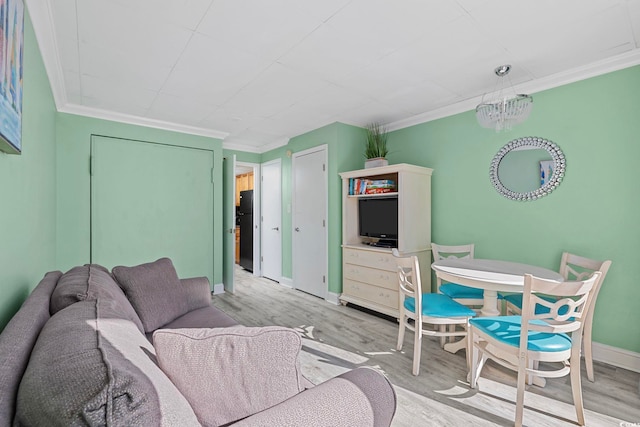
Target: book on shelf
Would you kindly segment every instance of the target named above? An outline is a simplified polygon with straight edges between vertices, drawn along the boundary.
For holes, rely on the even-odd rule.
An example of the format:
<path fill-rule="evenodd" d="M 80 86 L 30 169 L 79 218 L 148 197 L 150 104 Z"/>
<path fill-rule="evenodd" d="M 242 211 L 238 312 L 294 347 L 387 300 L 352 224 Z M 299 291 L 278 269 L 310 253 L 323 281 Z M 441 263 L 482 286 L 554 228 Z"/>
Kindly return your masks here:
<path fill-rule="evenodd" d="M 350 178 L 348 192 L 349 195 L 355 195 L 378 194 L 392 192 L 396 191 L 395 181 L 391 180 L 375 180 L 360 178 Z"/>

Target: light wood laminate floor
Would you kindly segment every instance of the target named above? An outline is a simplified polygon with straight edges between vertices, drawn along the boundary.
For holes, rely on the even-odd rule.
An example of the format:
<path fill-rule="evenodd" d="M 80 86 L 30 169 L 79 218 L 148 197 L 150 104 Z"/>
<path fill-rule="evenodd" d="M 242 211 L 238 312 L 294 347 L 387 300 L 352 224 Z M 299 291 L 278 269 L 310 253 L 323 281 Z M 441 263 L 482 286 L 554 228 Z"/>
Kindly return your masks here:
<path fill-rule="evenodd" d="M 351 307 L 336 306 L 316 297 L 286 287 L 266 279 L 256 277 L 239 268 L 236 275 L 235 294 L 214 295 L 213 303 L 245 326 L 281 325 L 297 329 L 303 334 L 303 353 L 300 361 L 304 374 L 313 382 L 318 383 L 358 366 L 374 366 L 384 371 L 395 387 L 399 406 L 392 426 L 513 426 L 516 388 L 515 373 L 488 361 L 476 390 L 470 389 L 466 380 L 467 372 L 464 351 L 454 355 L 441 350 L 438 340 L 425 337 L 423 343 L 420 376 L 414 377 L 411 373 L 413 345 L 413 332 L 407 331 L 402 352 L 395 351 L 398 328 L 397 322 L 370 314 Z M 595 362 L 595 383 L 588 382 L 583 366 L 583 381 L 582 386 L 588 426 L 640 426 L 640 374 Z M 525 396 L 525 425 L 538 427 L 577 425 L 568 376 L 560 379 L 548 379 L 546 388 L 529 386 Z"/>

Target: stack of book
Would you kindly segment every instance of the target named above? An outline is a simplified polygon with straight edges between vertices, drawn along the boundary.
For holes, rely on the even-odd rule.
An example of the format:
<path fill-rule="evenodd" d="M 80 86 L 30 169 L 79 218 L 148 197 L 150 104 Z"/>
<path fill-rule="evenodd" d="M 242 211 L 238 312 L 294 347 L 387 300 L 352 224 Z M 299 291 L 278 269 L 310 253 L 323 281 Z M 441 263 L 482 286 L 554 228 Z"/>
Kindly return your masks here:
<path fill-rule="evenodd" d="M 376 180 L 355 178 L 351 178 L 349 181 L 349 195 L 379 194 L 384 193 L 395 192 L 396 190 L 395 182 L 392 180 Z"/>

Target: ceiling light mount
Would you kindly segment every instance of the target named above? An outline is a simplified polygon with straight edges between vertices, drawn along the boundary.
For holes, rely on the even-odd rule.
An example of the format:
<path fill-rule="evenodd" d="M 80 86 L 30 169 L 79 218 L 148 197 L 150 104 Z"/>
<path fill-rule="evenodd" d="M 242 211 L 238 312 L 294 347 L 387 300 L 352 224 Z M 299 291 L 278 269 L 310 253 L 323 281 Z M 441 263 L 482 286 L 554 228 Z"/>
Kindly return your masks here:
<path fill-rule="evenodd" d="M 502 65 L 496 68 L 495 69 L 494 71 L 497 76 L 502 77 L 506 75 L 510 72 L 511 68 L 511 65 L 507 64 L 503 65 Z"/>
<path fill-rule="evenodd" d="M 508 76 L 512 65 L 506 64 L 495 68 L 494 71 L 498 78 L 496 85 L 497 90 L 493 90 L 494 96 L 483 95 L 480 103 L 476 108 L 476 116 L 478 121 L 481 126 L 494 129 L 498 132 L 502 130 L 509 130 L 515 125 L 524 122 L 528 117 L 532 109 L 533 98 L 529 95 L 523 94 L 516 94 Z M 509 80 L 507 90 L 505 90 L 505 80 Z"/>

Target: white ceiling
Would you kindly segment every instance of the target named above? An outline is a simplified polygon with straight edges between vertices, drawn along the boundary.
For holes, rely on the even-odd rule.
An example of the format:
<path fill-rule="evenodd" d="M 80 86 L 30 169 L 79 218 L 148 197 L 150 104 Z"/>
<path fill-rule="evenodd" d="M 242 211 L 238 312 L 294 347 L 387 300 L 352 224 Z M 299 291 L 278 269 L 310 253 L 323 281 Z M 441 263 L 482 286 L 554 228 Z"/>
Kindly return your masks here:
<path fill-rule="evenodd" d="M 395 129 L 474 108 L 483 93 L 495 89 L 494 67 L 512 63 L 511 80 L 520 91 L 529 93 L 640 63 L 640 0 L 164 0 L 26 0 L 59 111 L 224 138 L 224 147 L 260 153 L 284 144 L 292 137 L 337 121 L 360 126 L 376 121 Z"/>

